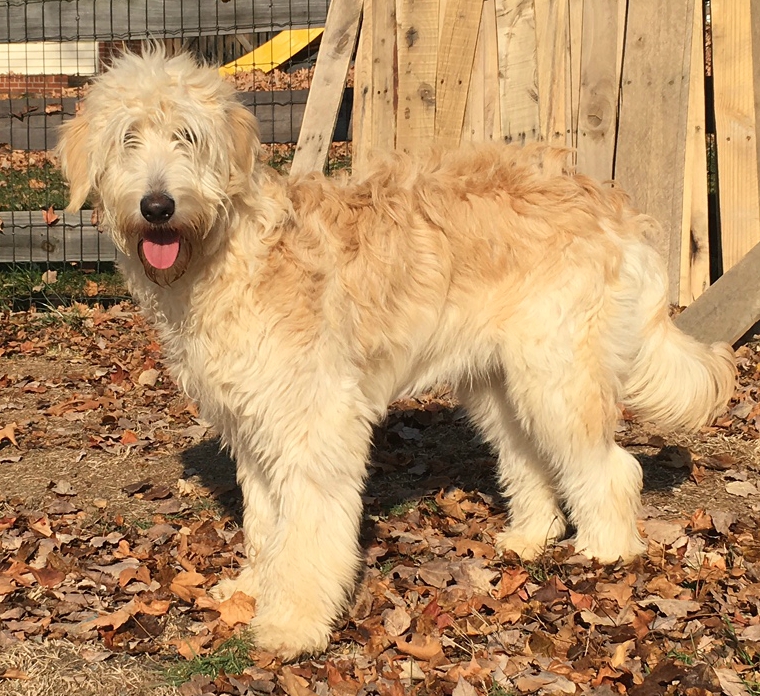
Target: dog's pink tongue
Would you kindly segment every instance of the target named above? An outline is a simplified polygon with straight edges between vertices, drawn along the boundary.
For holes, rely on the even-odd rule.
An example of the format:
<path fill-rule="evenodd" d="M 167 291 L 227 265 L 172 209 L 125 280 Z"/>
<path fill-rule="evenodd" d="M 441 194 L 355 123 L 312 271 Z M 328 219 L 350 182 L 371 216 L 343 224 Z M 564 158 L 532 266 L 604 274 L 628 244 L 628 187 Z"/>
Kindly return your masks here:
<path fill-rule="evenodd" d="M 180 241 L 179 234 L 170 230 L 162 230 L 160 231 L 151 231 L 144 236 L 142 248 L 145 259 L 152 267 L 161 270 L 169 269 L 175 262 L 179 254 L 180 246 Z"/>

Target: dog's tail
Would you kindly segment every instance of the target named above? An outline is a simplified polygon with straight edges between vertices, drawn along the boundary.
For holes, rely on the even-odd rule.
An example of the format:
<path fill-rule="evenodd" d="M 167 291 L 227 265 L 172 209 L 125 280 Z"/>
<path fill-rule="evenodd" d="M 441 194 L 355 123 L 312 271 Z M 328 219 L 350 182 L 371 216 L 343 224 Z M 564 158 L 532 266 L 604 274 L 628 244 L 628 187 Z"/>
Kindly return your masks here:
<path fill-rule="evenodd" d="M 736 377 L 734 353 L 730 345 L 718 342 L 709 347 L 679 330 L 669 318 L 666 291 L 665 273 L 658 255 L 651 247 L 646 247 L 643 256 L 633 260 L 633 273 L 640 282 L 632 283 L 639 295 L 632 301 L 638 306 L 633 314 L 639 317 L 638 331 L 640 342 L 624 382 L 624 405 L 638 416 L 667 430 L 696 430 L 712 421 L 726 406 L 734 390 Z M 659 271 L 654 279 L 652 272 L 655 268 Z"/>

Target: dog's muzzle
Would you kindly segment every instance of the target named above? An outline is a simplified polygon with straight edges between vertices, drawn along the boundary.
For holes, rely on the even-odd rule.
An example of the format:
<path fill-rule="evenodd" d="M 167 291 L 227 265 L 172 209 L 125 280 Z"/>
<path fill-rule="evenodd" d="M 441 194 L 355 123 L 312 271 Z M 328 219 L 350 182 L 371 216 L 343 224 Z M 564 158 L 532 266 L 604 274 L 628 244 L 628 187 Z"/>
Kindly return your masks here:
<path fill-rule="evenodd" d="M 140 202 L 140 210 L 143 218 L 148 224 L 142 231 L 142 235 L 138 242 L 138 254 L 148 278 L 159 285 L 169 286 L 186 272 L 190 258 L 190 244 L 177 228 L 170 223 L 175 211 L 175 203 L 172 197 L 162 192 L 145 195 Z"/>

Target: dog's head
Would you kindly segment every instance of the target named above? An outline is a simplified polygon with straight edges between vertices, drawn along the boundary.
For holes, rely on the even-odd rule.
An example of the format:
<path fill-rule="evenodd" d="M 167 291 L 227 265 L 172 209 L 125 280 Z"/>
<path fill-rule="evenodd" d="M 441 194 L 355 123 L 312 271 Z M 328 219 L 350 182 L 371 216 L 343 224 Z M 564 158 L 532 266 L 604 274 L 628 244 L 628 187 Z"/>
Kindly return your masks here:
<path fill-rule="evenodd" d="M 220 241 L 209 238 L 212 231 L 222 227 L 236 196 L 249 191 L 260 148 L 256 119 L 235 97 L 235 90 L 212 68 L 199 65 L 185 53 L 168 59 L 159 47 L 141 56 L 127 54 L 117 59 L 111 68 L 93 82 L 76 117 L 63 126 L 57 151 L 63 172 L 70 185 L 70 212 L 81 208 L 89 197 L 98 208 L 102 225 L 125 256 L 141 259 L 147 277 L 159 285 L 169 285 L 186 271 L 194 256 L 213 250 Z"/>

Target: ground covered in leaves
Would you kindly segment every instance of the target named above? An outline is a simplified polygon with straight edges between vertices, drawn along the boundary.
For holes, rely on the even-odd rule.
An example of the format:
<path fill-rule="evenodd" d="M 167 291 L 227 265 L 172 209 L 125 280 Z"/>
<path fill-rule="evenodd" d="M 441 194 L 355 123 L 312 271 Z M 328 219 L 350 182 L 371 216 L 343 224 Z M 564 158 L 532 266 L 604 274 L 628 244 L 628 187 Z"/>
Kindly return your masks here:
<path fill-rule="evenodd" d="M 598 566 L 561 544 L 532 564 L 495 556 L 493 541 L 506 516 L 494 483 L 493 456 L 444 392 L 396 403 L 376 435 L 366 495 L 362 541 L 367 564 L 352 609 L 335 631 L 328 654 L 286 665 L 259 649 L 244 628 L 255 611 L 255 600 L 239 594 L 220 605 L 207 592 L 221 577 L 235 573 L 243 559 L 240 505 L 232 463 L 219 451 L 215 435 L 166 376 L 158 344 L 133 307 L 125 303 L 105 308 L 76 305 L 68 309 L 0 315 L 0 694 L 37 695 L 323 695 L 482 694 L 683 694 L 693 696 L 760 694 L 760 554 L 759 509 L 760 347 L 751 342 L 740 349 L 741 386 L 729 414 L 694 438 L 661 435 L 621 417 L 618 438 L 640 458 L 645 475 L 643 531 L 650 543 L 647 556 L 628 566 Z"/>

